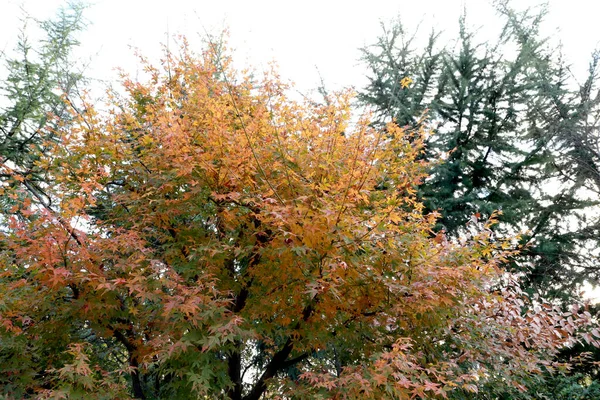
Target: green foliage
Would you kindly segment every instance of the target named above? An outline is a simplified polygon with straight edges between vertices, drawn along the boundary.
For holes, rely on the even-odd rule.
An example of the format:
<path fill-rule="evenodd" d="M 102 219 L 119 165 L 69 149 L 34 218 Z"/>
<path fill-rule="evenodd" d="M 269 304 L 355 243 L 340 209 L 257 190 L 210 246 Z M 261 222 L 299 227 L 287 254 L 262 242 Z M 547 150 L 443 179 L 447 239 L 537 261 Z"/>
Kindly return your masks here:
<path fill-rule="evenodd" d="M 461 19 L 457 41 L 441 46 L 439 34 L 431 33 L 425 46 L 418 48 L 399 22 L 386 28 L 376 44 L 364 50 L 364 59 L 370 71 L 370 83 L 360 95 L 364 103 L 375 107 L 380 124 L 394 119 L 398 124 L 432 129 L 425 160 L 444 159 L 431 168 L 431 176 L 419 189 L 427 211 L 438 211 L 441 216 L 436 229 L 458 239 L 495 210 L 501 210 L 500 224 L 494 228 L 496 234 L 503 236 L 521 233 L 522 252 L 512 260 L 511 269 L 522 272 L 524 285 L 530 296 L 540 295 L 565 302 L 578 298 L 584 282 L 597 284 L 600 278 L 599 249 L 600 154 L 597 145 L 599 139 L 598 52 L 593 53 L 588 75 L 580 85 L 573 78 L 559 48 L 553 48 L 539 32 L 546 10 L 515 12 L 504 2 L 496 2 L 496 8 L 505 25 L 495 41 L 478 42 L 476 32 L 468 27 L 465 14 Z M 597 398 L 598 380 L 592 361 L 600 359 L 595 351 L 592 359 L 576 365 L 574 373 L 536 376 L 526 383 L 527 393 L 511 392 L 490 384 L 478 395 L 466 393 L 462 398 Z M 559 359 L 566 360 L 583 352 L 594 349 L 575 347 Z M 413 83 L 408 86 L 401 84 L 408 79 Z"/>
<path fill-rule="evenodd" d="M 75 36 L 85 27 L 82 13 L 85 7 L 79 3 L 73 3 L 67 8 L 62 8 L 54 19 L 39 21 L 26 17 L 13 56 L 3 54 L 0 58 L 6 71 L 4 79 L 0 80 L 0 162 L 3 168 L 0 178 L 0 182 L 21 185 L 24 190 L 18 197 L 25 196 L 48 204 L 51 200 L 44 192 L 46 177 L 45 172 L 35 165 L 52 143 L 58 140 L 55 131 L 59 125 L 67 124 L 70 119 L 72 110 L 68 103 L 77 102 L 79 86 L 84 80 L 72 58 L 72 52 L 79 44 Z M 26 30 L 27 24 L 33 22 L 45 35 L 38 43 L 31 43 Z M 16 203 L 3 195 L 0 205 L 5 214 Z"/>
<path fill-rule="evenodd" d="M 393 119 L 402 126 L 425 126 L 432 131 L 425 160 L 444 159 L 432 167 L 431 176 L 419 190 L 428 210 L 440 212 L 441 217 L 436 228 L 456 237 L 464 233 L 466 224 L 477 224 L 475 216 L 485 218 L 497 209 L 502 212 L 497 232 L 503 235 L 522 234 L 523 251 L 513 265 L 516 270 L 525 272 L 526 286 L 532 292 L 564 300 L 577 298 L 583 282 L 598 283 L 598 220 L 596 211 L 600 192 L 598 169 L 600 161 L 595 145 L 598 139 L 598 100 L 593 95 L 598 83 L 598 54 L 594 55 L 588 78 L 582 86 L 574 85 L 559 49 L 552 48 L 538 32 L 546 11 L 517 13 L 501 3 L 496 7 L 505 24 L 497 39 L 491 42 L 479 42 L 462 15 L 457 41 L 441 46 L 438 34 L 432 32 L 423 48 L 418 48 L 399 22 L 386 28 L 376 44 L 364 50 L 364 59 L 369 69 L 370 83 L 360 95 L 364 103 L 375 107 L 381 124 Z M 401 84 L 406 78 L 413 82 L 408 86 Z"/>

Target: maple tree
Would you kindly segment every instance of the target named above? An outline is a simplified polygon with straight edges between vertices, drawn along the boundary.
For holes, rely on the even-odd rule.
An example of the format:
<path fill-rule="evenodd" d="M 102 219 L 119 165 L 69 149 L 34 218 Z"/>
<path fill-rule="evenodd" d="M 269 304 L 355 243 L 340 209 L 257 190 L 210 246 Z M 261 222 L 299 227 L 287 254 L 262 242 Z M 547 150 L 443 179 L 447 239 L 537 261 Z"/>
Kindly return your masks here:
<path fill-rule="evenodd" d="M 294 102 L 286 96 L 287 88 L 272 70 L 260 81 L 232 68 L 230 58 L 213 44 L 198 56 L 183 42 L 178 56 L 167 52 L 160 69 L 144 62 L 149 81 L 140 83 L 123 76 L 124 95 L 113 94 L 104 113 L 87 103 L 85 113 L 72 113 L 73 122 L 56 132 L 62 140 L 36 163 L 49 174 L 45 201 L 19 196 L 30 176 L 9 170 L 14 179 L 0 190 L 15 201 L 16 209 L 1 232 L 0 317 L 0 385 L 4 396 L 50 398 L 218 398 L 241 399 L 278 398 L 458 398 L 490 385 L 499 393 L 521 390 L 534 373 L 565 367 L 548 361 L 559 349 L 578 340 L 596 344 L 600 335 L 589 312 L 574 306 L 569 312 L 522 295 L 516 279 L 502 270 L 502 264 L 514 250 L 512 241 L 495 241 L 490 225 L 495 221 L 473 221 L 466 235 L 455 240 L 433 232 L 438 214 L 425 214 L 415 194 L 429 165 L 420 158 L 427 131 L 406 131 L 391 123 L 383 130 L 374 129 L 367 116 L 352 119 L 350 90 L 330 96 L 326 104 Z"/>

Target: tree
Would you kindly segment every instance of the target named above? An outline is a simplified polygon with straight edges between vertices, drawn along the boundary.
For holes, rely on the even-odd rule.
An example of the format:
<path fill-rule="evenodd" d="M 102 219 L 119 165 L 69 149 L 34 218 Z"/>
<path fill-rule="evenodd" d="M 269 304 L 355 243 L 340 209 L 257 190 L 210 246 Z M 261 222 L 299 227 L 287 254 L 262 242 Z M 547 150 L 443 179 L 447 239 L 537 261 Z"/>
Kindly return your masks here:
<path fill-rule="evenodd" d="M 84 78 L 72 59 L 72 53 L 79 43 L 76 38 L 78 32 L 84 28 L 83 4 L 71 3 L 69 7 L 61 9 L 54 19 L 38 21 L 26 15 L 14 53 L 1 53 L 0 58 L 3 64 L 1 84 L 0 119 L 0 204 L 0 229 L 3 233 L 3 238 L 0 242 L 0 251 L 7 252 L 4 236 L 10 229 L 8 220 L 12 217 L 27 220 L 30 216 L 21 213 L 23 204 L 43 208 L 52 213 L 52 199 L 46 191 L 49 177 L 48 172 L 38 164 L 44 159 L 50 147 L 57 143 L 56 129 L 59 123 L 65 126 L 71 118 L 72 106 Z M 28 344 L 21 338 L 3 338 L 0 342 L 0 361 L 8 372 L 14 366 L 32 372 L 45 370 L 45 358 L 30 358 L 31 365 L 18 365 L 21 361 L 10 352 L 17 350 L 29 351 Z M 15 385 L 25 387 L 27 382 L 35 379 L 35 375 L 12 376 L 0 377 L 3 393 L 16 393 L 19 398 L 21 391 L 13 391 Z M 44 36 L 38 43 L 32 43 L 27 36 L 27 25 L 33 22 Z M 4 310 L 5 303 L 10 303 L 10 294 L 3 290 L 0 295 L 0 309 Z M 10 262 L 3 258 L 1 266 L 3 275 L 10 269 Z"/>
<path fill-rule="evenodd" d="M 582 283 L 598 283 L 598 220 L 593 216 L 598 203 L 597 176 L 598 156 L 593 143 L 597 143 L 597 101 L 592 94 L 597 81 L 596 60 L 592 62 L 589 78 L 574 90 L 568 68 L 558 49 L 551 48 L 538 32 L 546 12 L 514 12 L 503 2 L 497 2 L 497 8 L 506 25 L 495 42 L 475 42 L 475 34 L 467 26 L 465 16 L 460 20 L 459 39 L 447 46 L 439 45 L 439 34 L 433 33 L 422 50 L 418 50 L 399 22 L 386 30 L 375 45 L 363 51 L 370 74 L 370 83 L 360 95 L 364 103 L 375 107 L 380 125 L 392 119 L 402 126 L 418 127 L 424 124 L 433 130 L 424 160 L 436 160 L 444 156 L 444 161 L 433 166 L 430 177 L 419 190 L 427 210 L 440 212 L 441 217 L 435 229 L 456 237 L 463 232 L 468 221 L 477 216 L 487 217 L 496 210 L 503 210 L 495 231 L 504 236 L 523 232 L 522 243 L 525 247 L 513 265 L 513 269 L 525 273 L 528 292 L 565 300 L 578 298 Z M 410 78 L 410 87 L 400 84 Z"/>
<path fill-rule="evenodd" d="M 351 124 L 350 92 L 332 95 L 326 105 L 296 103 L 285 97 L 286 89 L 271 72 L 259 82 L 230 68 L 230 59 L 212 44 L 198 57 L 183 42 L 179 57 L 166 53 L 162 71 L 146 63 L 149 80 L 144 83 L 124 78 L 125 97 L 113 96 L 105 115 L 86 103 L 86 111 L 53 132 L 59 139 L 35 165 L 50 176 L 45 190 L 54 202 L 46 207 L 35 206 L 21 197 L 23 187 L 7 182 L 2 193 L 14 199 L 19 209 L 1 234 L 0 327 L 0 383 L 4 396 L 51 398 L 214 398 L 247 399 L 296 397 L 301 398 L 436 398 L 467 395 L 489 386 L 499 393 L 518 391 L 538 372 L 557 369 L 550 358 L 562 347 L 580 340 L 597 345 L 599 334 L 588 311 L 575 307 L 568 312 L 525 298 L 513 277 L 500 267 L 513 252 L 514 243 L 493 241 L 489 223 L 481 224 L 459 242 L 431 234 L 437 215 L 425 213 L 415 194 L 429 166 L 421 158 L 426 132 L 387 125 L 385 130 L 374 129 L 366 116 Z"/>
<path fill-rule="evenodd" d="M 499 209 L 503 211 L 495 234 L 510 235 L 523 230 L 522 243 L 526 246 L 512 261 L 511 269 L 525 272 L 524 284 L 529 294 L 537 293 L 563 301 L 579 297 L 582 283 L 598 283 L 598 190 L 597 182 L 598 154 L 594 147 L 598 137 L 597 110 L 597 54 L 593 55 L 588 77 L 580 84 L 575 81 L 559 49 L 552 48 L 538 33 L 546 11 L 517 13 L 502 2 L 497 2 L 498 10 L 506 24 L 497 40 L 483 43 L 476 41 L 463 16 L 457 41 L 446 46 L 440 46 L 439 35 L 433 33 L 420 51 L 399 23 L 386 29 L 376 45 L 365 50 L 365 58 L 371 74 L 371 83 L 361 95 L 362 101 L 376 107 L 379 123 L 394 118 L 400 125 L 417 126 L 425 123 L 435 131 L 428 142 L 429 152 L 423 158 L 433 161 L 444 154 L 445 160 L 433 166 L 430 177 L 420 189 L 427 210 L 437 210 L 443 215 L 435 229 L 454 237 L 462 236 L 467 222 Z M 539 398 L 557 398 L 566 386 L 571 393 L 587 393 L 588 398 L 595 398 L 591 391 L 597 386 L 598 370 L 591 361 L 598 360 L 597 350 L 578 346 L 560 353 L 559 360 L 580 359 L 570 377 L 557 379 L 548 376 L 528 386 L 528 392 Z M 585 356 L 590 350 L 595 354 L 591 360 Z M 527 398 L 528 394 L 522 394 L 511 398 Z M 421 117 L 426 111 L 428 119 Z"/>
<path fill-rule="evenodd" d="M 68 102 L 75 102 L 84 79 L 78 67 L 72 59 L 72 53 L 79 44 L 76 36 L 85 26 L 83 15 L 85 7 L 82 3 L 72 3 L 69 7 L 60 9 L 56 18 L 44 21 L 33 21 L 46 36 L 34 47 L 27 35 L 26 27 L 33 19 L 26 16 L 23 29 L 20 33 L 14 56 L 3 54 L 1 59 L 6 68 L 6 77 L 1 80 L 2 100 L 0 104 L 0 161 L 2 165 L 0 180 L 3 184 L 11 182 L 25 187 L 26 191 L 21 194 L 36 202 L 47 203 L 51 200 L 45 193 L 46 176 L 44 172 L 35 163 L 43 157 L 51 142 L 58 140 L 54 133 L 59 120 L 64 125 L 71 117 Z M 4 197 L 0 200 L 0 205 L 3 214 L 7 214 L 15 204 L 12 198 Z"/>

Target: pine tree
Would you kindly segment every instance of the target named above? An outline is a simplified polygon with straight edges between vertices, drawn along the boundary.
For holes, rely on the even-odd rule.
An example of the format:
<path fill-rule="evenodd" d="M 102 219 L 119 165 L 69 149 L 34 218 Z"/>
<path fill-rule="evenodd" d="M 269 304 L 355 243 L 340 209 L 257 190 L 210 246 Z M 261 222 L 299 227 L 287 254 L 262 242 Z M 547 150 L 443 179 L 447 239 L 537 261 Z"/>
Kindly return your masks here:
<path fill-rule="evenodd" d="M 515 12 L 501 3 L 497 8 L 506 25 L 494 42 L 477 42 L 473 31 L 469 29 L 464 14 L 460 21 L 458 40 L 445 46 L 439 46 L 439 35 L 432 33 L 424 49 L 418 50 L 399 22 L 385 30 L 374 46 L 364 49 L 364 59 L 369 69 L 370 82 L 361 95 L 363 103 L 376 107 L 380 124 L 393 119 L 401 125 L 426 125 L 432 132 L 425 157 L 430 160 L 444 158 L 432 170 L 431 178 L 421 186 L 421 195 L 428 210 L 442 214 L 436 229 L 457 237 L 472 224 L 498 210 L 502 212 L 501 223 L 497 228 L 498 234 L 513 235 L 522 232 L 523 251 L 512 267 L 525 273 L 525 282 L 530 291 L 564 299 L 576 297 L 583 282 L 597 282 L 597 255 L 592 250 L 597 242 L 597 219 L 590 217 L 590 209 L 597 205 L 598 196 L 584 196 L 583 189 L 598 182 L 597 155 L 592 144 L 598 133 L 591 126 L 597 99 L 591 99 L 591 91 L 597 79 L 594 62 L 588 80 L 579 90 L 570 90 L 567 67 L 559 51 L 549 45 L 538 31 L 546 12 Z M 410 87 L 401 84 L 410 78 Z"/>
<path fill-rule="evenodd" d="M 551 47 L 538 31 L 546 12 L 514 12 L 503 2 L 497 7 L 506 24 L 495 42 L 476 42 L 474 33 L 468 30 L 464 16 L 460 21 L 459 40 L 446 46 L 439 46 L 439 36 L 432 33 L 426 46 L 419 51 L 399 23 L 385 30 L 375 46 L 365 49 L 364 54 L 371 76 L 370 84 L 361 95 L 363 102 L 376 108 L 380 123 L 394 118 L 399 124 L 425 125 L 432 131 L 426 160 L 445 158 L 432 169 L 432 177 L 421 186 L 421 195 L 429 211 L 437 211 L 442 215 L 436 228 L 457 238 L 494 210 L 502 210 L 501 224 L 496 227 L 496 234 L 509 235 L 524 232 L 521 241 L 524 246 L 518 257 L 512 260 L 512 268 L 523 272 L 523 281 L 530 294 L 537 293 L 560 300 L 578 298 L 583 282 L 597 284 L 599 279 L 598 251 L 599 225 L 597 208 L 600 191 L 600 154 L 597 147 L 600 118 L 598 76 L 599 52 L 593 53 L 588 75 L 581 84 L 574 79 L 560 49 Z M 598 370 L 591 362 L 581 362 L 566 377 L 545 375 L 528 383 L 526 393 L 501 394 L 504 399 L 548 398 L 595 398 L 598 390 Z M 599 360 L 598 351 L 588 345 L 562 351 L 557 360 Z M 408 77 L 413 81 L 411 87 L 402 87 Z M 495 389 L 491 387 L 483 390 L 493 394 Z"/>
<path fill-rule="evenodd" d="M 4 185 L 17 185 L 22 187 L 19 197 L 33 200 L 49 206 L 52 200 L 47 196 L 44 189 L 46 182 L 45 171 L 39 168 L 36 164 L 45 154 L 51 142 L 55 142 L 57 138 L 55 131 L 60 124 L 66 124 L 71 118 L 72 109 L 68 103 L 76 102 L 81 83 L 85 82 L 81 70 L 72 59 L 72 53 L 79 44 L 77 34 L 86 26 L 82 15 L 85 7 L 82 3 L 71 3 L 68 7 L 60 9 L 55 18 L 41 21 L 26 16 L 13 55 L 2 54 L 1 60 L 5 65 L 5 75 L 0 84 L 3 99 L 0 103 L 0 182 Z M 32 22 L 45 33 L 43 39 L 36 43 L 32 43 L 27 32 L 27 25 Z M 0 204 L 3 214 L 9 213 L 15 202 L 3 196 Z"/>

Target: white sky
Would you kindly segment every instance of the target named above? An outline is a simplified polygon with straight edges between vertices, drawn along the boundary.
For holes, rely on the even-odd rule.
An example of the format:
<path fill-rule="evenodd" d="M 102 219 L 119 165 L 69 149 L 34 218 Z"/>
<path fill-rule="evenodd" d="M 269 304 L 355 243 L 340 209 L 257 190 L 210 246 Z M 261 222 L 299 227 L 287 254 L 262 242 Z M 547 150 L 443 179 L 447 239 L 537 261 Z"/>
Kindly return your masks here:
<path fill-rule="evenodd" d="M 456 36 L 459 15 L 465 5 L 468 25 L 479 28 L 483 40 L 498 28 L 497 18 L 489 0 L 371 0 L 367 1 L 307 0 L 294 2 L 282 0 L 171 0 L 167 1 L 139 0 L 89 0 L 95 3 L 85 14 L 91 24 L 81 37 L 82 47 L 80 57 L 91 60 L 86 75 L 109 82 L 115 80 L 114 67 L 121 67 L 135 76 L 137 64 L 130 47 L 139 48 L 143 54 L 155 60 L 162 54 L 160 44 L 166 41 L 166 33 L 187 35 L 193 45 L 198 45 L 205 32 L 218 33 L 226 26 L 230 32 L 229 40 L 237 61 L 260 70 L 273 60 L 277 61 L 282 78 L 295 82 L 297 90 L 306 94 L 319 85 L 319 73 L 329 89 L 353 86 L 360 89 L 365 84 L 364 69 L 358 61 L 360 55 L 359 48 L 375 42 L 381 31 L 380 23 L 399 17 L 408 28 L 414 28 L 422 20 L 422 34 L 427 34 L 432 26 L 447 33 L 451 38 Z M 549 11 L 544 28 L 544 33 L 563 43 L 565 53 L 577 76 L 583 76 L 591 53 L 600 43 L 600 0 L 549 0 Z M 64 0 L 0 0 L 0 50 L 11 51 L 20 27 L 21 7 L 36 18 L 44 19 L 52 16 Z M 540 0 L 513 0 L 512 5 L 520 9 L 540 3 Z M 600 300 L 600 289 L 592 294 Z"/>
<path fill-rule="evenodd" d="M 361 87 L 365 84 L 363 67 L 357 62 L 360 56 L 358 48 L 375 41 L 380 31 L 380 21 L 388 21 L 398 16 L 410 27 L 423 21 L 422 32 L 426 35 L 432 25 L 455 37 L 459 13 L 465 4 L 470 25 L 481 28 L 482 36 L 498 25 L 490 0 L 375 0 L 363 1 L 307 0 L 296 2 L 277 0 L 230 1 L 224 0 L 171 0 L 167 1 L 137 0 L 91 0 L 95 3 L 85 14 L 91 25 L 81 37 L 84 57 L 91 58 L 91 68 L 88 72 L 93 78 L 112 80 L 115 76 L 113 68 L 119 66 L 135 74 L 137 62 L 132 55 L 131 46 L 140 48 L 142 53 L 152 58 L 160 56 L 160 43 L 166 42 L 166 32 L 184 34 L 195 44 L 205 32 L 219 33 L 225 26 L 229 28 L 231 45 L 236 51 L 236 59 L 259 70 L 272 60 L 277 61 L 283 78 L 296 82 L 298 90 L 305 93 L 319 85 L 319 72 L 328 88 L 334 89 L 346 86 Z M 600 39 L 600 31 L 597 27 L 597 19 L 600 14 L 600 2 L 587 0 L 550 0 L 550 12 L 546 24 L 546 33 L 563 42 L 568 59 L 575 64 L 577 72 L 585 69 L 590 54 Z M 22 7 L 33 16 L 43 18 L 50 17 L 65 0 L 0 0 L 0 49 L 10 50 L 15 42 Z M 513 6 L 520 8 L 539 3 L 539 0 L 513 0 Z"/>

